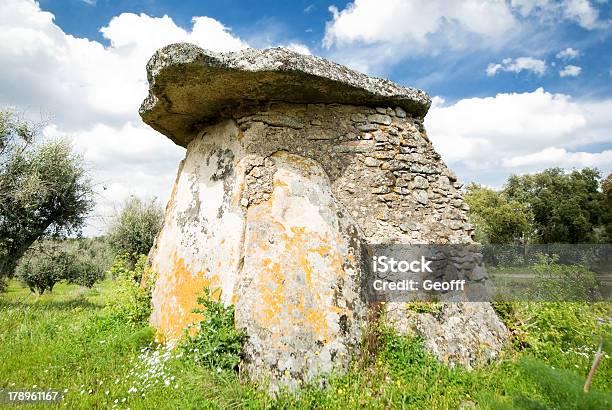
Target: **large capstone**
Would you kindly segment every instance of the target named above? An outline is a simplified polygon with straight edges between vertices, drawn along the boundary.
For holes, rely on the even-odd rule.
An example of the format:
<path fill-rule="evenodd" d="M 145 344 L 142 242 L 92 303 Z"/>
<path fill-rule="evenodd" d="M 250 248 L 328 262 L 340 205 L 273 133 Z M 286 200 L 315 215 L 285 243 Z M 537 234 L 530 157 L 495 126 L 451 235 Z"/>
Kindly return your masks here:
<path fill-rule="evenodd" d="M 368 246 L 372 244 L 472 244 L 472 232 L 456 176 L 445 166 L 426 135 L 422 122 L 431 101 L 423 91 L 405 88 L 385 80 L 372 78 L 325 60 L 282 49 L 240 51 L 236 53 L 213 53 L 189 44 L 175 44 L 159 50 L 147 64 L 151 93 L 140 108 L 143 120 L 188 150 L 179 170 L 161 229 L 149 258 L 158 277 L 154 287 L 152 323 L 163 340 L 173 343 L 182 337 L 185 327 L 202 318 L 193 313 L 197 297 L 206 286 L 226 304 L 235 304 L 236 326 L 245 329 L 248 335 L 241 366 L 251 378 L 276 390 L 281 387 L 292 388 L 333 371 L 344 371 L 358 350 L 371 305 L 363 288 L 369 265 Z M 416 331 L 426 339 L 426 345 L 445 362 L 470 365 L 486 344 L 488 358 L 495 358 L 504 342 L 506 330 L 487 303 L 449 306 L 434 317 L 419 317 L 389 302 L 391 323 L 399 332 Z M 467 279 L 477 285 L 487 283 L 486 271 Z M 468 329 L 469 335 L 458 338 L 459 329 Z"/>
<path fill-rule="evenodd" d="M 179 145 L 186 147 L 204 123 L 216 122 L 220 117 L 232 117 L 233 111 L 241 107 L 256 106 L 261 102 L 280 101 L 299 103 L 341 103 L 345 104 L 397 106 L 417 117 L 424 117 L 431 103 L 427 94 L 421 90 L 403 87 L 384 79 L 370 77 L 319 57 L 302 55 L 284 48 L 276 48 L 263 50 L 249 49 L 236 52 L 217 53 L 202 49 L 194 45 L 183 43 L 165 47 L 156 52 L 147 65 L 150 93 L 141 106 L 140 113 L 144 121 Z"/>

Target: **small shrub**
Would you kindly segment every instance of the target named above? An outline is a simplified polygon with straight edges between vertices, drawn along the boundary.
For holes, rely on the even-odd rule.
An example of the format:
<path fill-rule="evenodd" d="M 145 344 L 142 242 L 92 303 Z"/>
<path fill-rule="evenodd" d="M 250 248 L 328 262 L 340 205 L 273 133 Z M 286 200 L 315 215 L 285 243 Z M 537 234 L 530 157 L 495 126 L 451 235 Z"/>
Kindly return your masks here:
<path fill-rule="evenodd" d="M 197 302 L 203 307 L 194 310 L 194 312 L 203 315 L 204 319 L 198 323 L 186 329 L 185 338 L 182 348 L 188 357 L 193 357 L 196 362 L 208 368 L 215 369 L 235 370 L 239 363 L 243 344 L 247 336 L 245 331 L 236 329 L 234 323 L 234 306 L 225 307 L 221 301 L 214 300 L 209 289 L 205 288 L 202 296 L 198 297 Z M 189 334 L 192 329 L 197 330 L 194 335 Z"/>
<path fill-rule="evenodd" d="M 148 266 L 148 259 L 147 255 L 139 255 L 133 269 L 129 269 L 127 261 L 121 257 L 117 257 L 111 267 L 110 273 L 114 278 L 114 298 L 104 307 L 108 317 L 113 319 L 130 323 L 136 325 L 146 325 L 151 314 L 151 301 L 152 289 L 155 282 L 153 277 L 154 273 Z M 145 275 L 149 277 L 144 281 L 142 286 L 135 278 L 141 278 Z"/>
<path fill-rule="evenodd" d="M 73 269 L 72 265 L 73 263 L 72 258 L 66 251 L 54 251 L 50 254 L 42 254 L 28 255 L 19 265 L 17 269 L 17 276 L 21 282 L 25 284 L 31 291 L 41 295 L 46 291 L 52 292 L 54 286 L 60 281 L 66 278 L 68 272 Z"/>
<path fill-rule="evenodd" d="M 599 299 L 601 295 L 595 274 L 583 266 L 572 264 L 569 265 L 556 263 L 559 259 L 558 255 L 546 256 L 548 255 L 538 254 L 538 262 L 533 267 L 536 276 L 535 287 L 532 291 L 533 300 L 550 301 L 593 301 Z"/>
<path fill-rule="evenodd" d="M 609 303 L 601 302 L 590 304 L 582 302 L 495 302 L 493 305 L 499 316 L 511 332 L 513 345 L 516 350 L 527 350 L 536 357 L 544 359 L 557 356 L 560 352 L 574 351 L 578 349 L 591 351 L 598 345 L 601 340 L 607 340 L 606 335 L 612 334 L 612 323 L 600 319 L 609 317 Z"/>
<path fill-rule="evenodd" d="M 104 279 L 105 275 L 104 269 L 88 259 L 74 258 L 69 270 L 66 271 L 65 279 L 70 283 L 91 288 L 98 282 Z"/>
<path fill-rule="evenodd" d="M 149 326 L 145 326 L 135 331 L 127 340 L 127 344 L 131 347 L 133 351 L 140 351 L 143 346 L 150 346 L 154 342 L 155 336 L 155 329 Z"/>
<path fill-rule="evenodd" d="M 443 303 L 434 301 L 412 301 L 410 302 L 406 302 L 406 308 L 411 311 L 418 313 L 429 313 L 435 315 L 441 312 L 444 305 Z"/>
<path fill-rule="evenodd" d="M 91 241 L 80 239 L 57 240 L 47 239 L 36 242 L 22 259 L 17 269 L 17 276 L 20 281 L 30 288 L 32 292 L 42 294 L 46 291 L 51 292 L 53 288 L 58 282 L 63 281 L 91 288 L 96 283 L 104 279 L 105 274 L 104 267 L 99 265 L 97 259 L 91 259 L 86 249 Z"/>
<path fill-rule="evenodd" d="M 382 345 L 380 356 L 385 364 L 386 363 L 392 368 L 403 372 L 413 367 L 415 370 L 423 366 L 438 366 L 436 359 L 430 354 L 426 352 L 422 338 L 415 336 L 399 336 L 393 329 L 381 325 L 380 334 Z"/>
<path fill-rule="evenodd" d="M 141 282 L 143 273 L 146 271 L 146 267 L 148 263 L 148 256 L 144 254 L 134 254 L 130 255 L 126 254 L 120 254 L 115 257 L 109 269 L 110 276 L 114 279 L 120 278 L 125 279 L 129 279 L 137 283 Z"/>

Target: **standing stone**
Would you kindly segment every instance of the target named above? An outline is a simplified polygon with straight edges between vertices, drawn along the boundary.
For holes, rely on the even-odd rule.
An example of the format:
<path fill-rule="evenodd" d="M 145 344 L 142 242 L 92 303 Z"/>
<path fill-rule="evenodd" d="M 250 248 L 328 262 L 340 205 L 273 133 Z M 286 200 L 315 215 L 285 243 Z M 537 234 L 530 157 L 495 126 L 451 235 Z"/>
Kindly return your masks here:
<path fill-rule="evenodd" d="M 358 73 L 318 57 L 301 55 L 286 49 L 248 50 L 228 53 L 214 53 L 190 44 L 173 44 L 157 51 L 147 65 L 150 92 L 139 110 L 144 121 L 188 151 L 179 169 L 161 230 L 150 253 L 151 266 L 158 276 L 153 292 L 151 321 L 161 339 L 174 344 L 189 324 L 202 319 L 191 311 L 204 287 L 212 288 L 225 304 L 234 304 L 236 325 L 248 333 L 241 366 L 253 380 L 269 384 L 269 389 L 292 388 L 328 373 L 345 370 L 359 348 L 369 309 L 364 288 L 368 262 L 366 255 L 368 244 L 472 243 L 471 231 L 452 221 L 467 221 L 464 206 L 447 204 L 439 198 L 461 198 L 457 187 L 442 175 L 451 175 L 423 131 L 422 122 L 431 102 L 426 93 Z M 429 321 L 423 335 L 439 338 L 448 327 L 442 314 L 438 325 Z M 478 271 L 470 276 L 476 284 L 487 282 L 486 272 Z M 499 326 L 486 323 L 479 325 L 503 339 Z M 475 350 L 473 338 L 458 341 L 467 352 Z M 390 324 L 400 331 L 406 331 L 406 321 L 399 317 Z M 429 344 L 433 348 L 443 351 L 447 343 Z M 460 317 L 463 311 L 449 308 L 448 313 Z M 406 146 L 415 154 L 406 156 Z M 428 192 L 438 195 L 430 200 Z"/>
<path fill-rule="evenodd" d="M 362 257 L 358 229 L 350 217 L 333 198 L 329 179 L 320 165 L 310 159 L 281 151 L 272 156 L 276 168 L 270 200 L 249 207 L 246 213 L 242 274 L 235 295 L 236 325 L 247 330 L 249 338 L 245 347 L 246 355 L 244 367 L 256 380 L 276 379 L 289 388 L 297 387 L 297 380 L 310 381 L 320 374 L 342 369 L 347 363 L 333 358 L 349 357 L 361 338 L 361 326 L 367 312 L 366 305 L 360 295 L 362 276 L 360 264 Z"/>

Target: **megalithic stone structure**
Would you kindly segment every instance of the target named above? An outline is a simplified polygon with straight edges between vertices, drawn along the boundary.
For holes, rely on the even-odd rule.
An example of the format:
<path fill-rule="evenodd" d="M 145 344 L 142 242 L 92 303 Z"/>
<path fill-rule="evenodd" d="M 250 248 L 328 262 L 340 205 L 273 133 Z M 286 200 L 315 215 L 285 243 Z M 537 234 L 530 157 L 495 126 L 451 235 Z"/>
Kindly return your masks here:
<path fill-rule="evenodd" d="M 444 164 L 428 139 L 422 122 L 431 103 L 427 93 L 361 74 L 329 61 L 280 48 L 222 53 L 209 52 L 191 44 L 172 44 L 157 51 L 147 65 L 150 93 L 139 110 L 144 121 L 188 151 L 181 162 L 162 227 L 149 257 L 156 275 L 151 322 L 167 342 L 179 340 L 186 326 L 199 318 L 191 312 L 204 285 L 219 290 L 224 303 L 235 305 L 236 325 L 249 333 L 242 366 L 255 381 L 268 382 L 273 390 L 281 386 L 292 388 L 327 372 L 344 369 L 358 348 L 369 309 L 363 286 L 367 265 L 364 247 L 370 243 L 472 243 L 471 232 L 457 178 Z M 453 306 L 448 315 L 461 317 L 463 339 L 444 333 L 450 317 L 424 318 L 423 334 L 433 337 L 431 347 L 440 358 L 453 357 L 460 363 L 470 364 L 480 343 L 494 344 L 488 356 L 494 357 L 502 343 L 504 329 L 488 304 L 475 304 L 467 314 L 462 305 Z M 403 316 L 395 318 L 400 332 L 407 326 Z M 486 317 L 476 323 L 470 333 L 470 319 Z M 466 344 L 453 356 L 457 342 Z"/>

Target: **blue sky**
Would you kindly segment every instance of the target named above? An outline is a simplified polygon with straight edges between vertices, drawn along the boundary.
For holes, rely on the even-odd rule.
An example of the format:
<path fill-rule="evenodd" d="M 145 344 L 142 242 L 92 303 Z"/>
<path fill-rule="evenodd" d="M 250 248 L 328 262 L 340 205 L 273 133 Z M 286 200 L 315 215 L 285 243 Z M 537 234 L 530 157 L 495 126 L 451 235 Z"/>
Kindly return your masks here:
<path fill-rule="evenodd" d="M 485 96 L 501 92 L 525 92 L 543 86 L 547 91 L 567 93 L 575 96 L 604 97 L 612 94 L 610 70 L 612 66 L 612 50 L 611 27 L 596 30 L 582 27 L 576 21 L 565 19 L 542 22 L 534 15 L 522 20 L 531 22 L 535 27 L 534 39 L 523 38 L 520 43 L 507 45 L 501 49 L 470 50 L 409 58 L 388 66 L 373 67 L 370 74 L 387 77 L 403 85 L 423 88 L 432 95 L 440 95 L 451 101 L 466 97 Z M 351 1 L 273 1 L 201 0 L 168 1 L 158 0 L 99 0 L 95 1 L 73 0 L 40 0 L 41 8 L 52 12 L 58 25 L 67 33 L 109 45 L 108 39 L 104 38 L 99 30 L 115 16 L 125 13 L 144 13 L 158 18 L 168 14 L 179 27 L 190 28 L 192 16 L 209 16 L 221 22 L 237 36 L 248 41 L 253 47 L 264 47 L 280 41 L 295 41 L 308 46 L 312 53 L 323 56 L 334 55 L 322 46 L 326 25 L 331 20 L 330 5 L 343 11 Z M 488 77 L 483 68 L 491 61 L 500 61 L 510 55 L 520 56 L 529 48 L 530 56 L 563 65 L 563 61 L 555 58 L 556 54 L 567 47 L 580 50 L 580 55 L 571 62 L 582 67 L 581 76 L 561 78 L 556 70 L 551 70 L 544 76 L 525 72 Z M 600 21 L 612 20 L 612 4 L 607 1 L 602 2 L 592 1 L 592 7 L 597 10 Z M 431 73 L 438 73 L 434 80 Z"/>
<path fill-rule="evenodd" d="M 175 41 L 189 41 L 217 51 L 284 46 L 299 52 L 322 56 L 375 76 L 386 77 L 401 84 L 425 89 L 435 101 L 425 121 L 429 136 L 443 158 L 464 182 L 477 182 L 499 188 L 510 174 L 533 172 L 557 165 L 568 169 L 592 166 L 607 174 L 612 169 L 612 0 L 407 0 L 285 1 L 39 0 L 2 0 L 0 11 L 0 106 L 8 106 L 46 123 L 45 137 L 71 137 L 88 162 L 100 189 L 96 220 L 91 222 L 90 232 L 101 231 L 114 205 L 129 195 L 156 196 L 165 203 L 182 150 L 141 122 L 136 111 L 147 89 L 144 65 L 156 48 Z"/>

